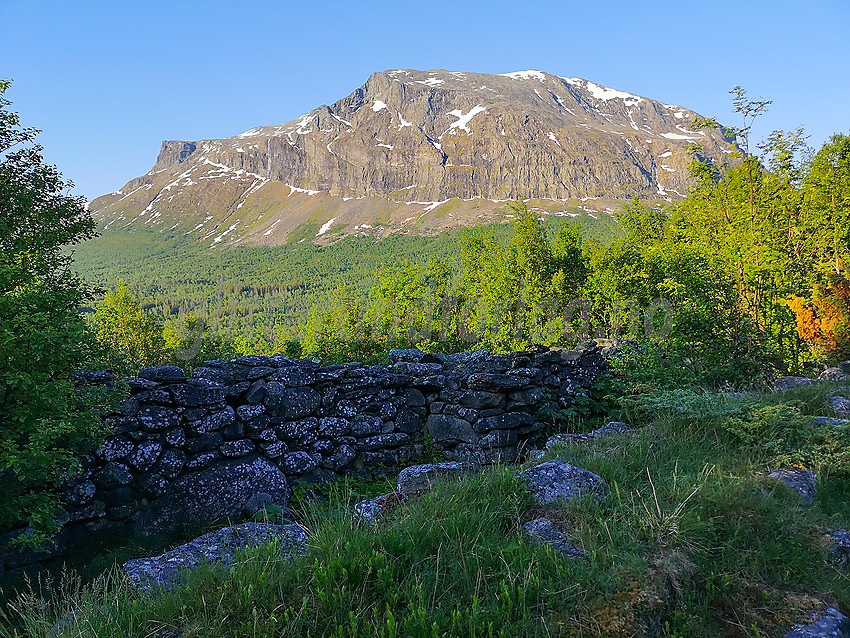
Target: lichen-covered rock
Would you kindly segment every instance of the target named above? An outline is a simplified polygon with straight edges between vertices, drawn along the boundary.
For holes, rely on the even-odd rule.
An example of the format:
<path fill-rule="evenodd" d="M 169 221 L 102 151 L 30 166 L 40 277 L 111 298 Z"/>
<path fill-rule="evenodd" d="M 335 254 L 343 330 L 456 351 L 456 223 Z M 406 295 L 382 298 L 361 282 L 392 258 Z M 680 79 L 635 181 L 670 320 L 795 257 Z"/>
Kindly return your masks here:
<path fill-rule="evenodd" d="M 70 482 L 66 488 L 64 495 L 64 499 L 67 504 L 77 507 L 85 506 L 93 500 L 96 494 L 97 487 L 92 481 L 80 476 L 79 478 Z"/>
<path fill-rule="evenodd" d="M 845 638 L 850 637 L 850 620 L 835 608 L 829 607 L 824 612 L 813 614 L 811 623 L 805 626 L 801 625 L 793 627 L 791 631 L 786 634 L 784 638 Z"/>
<path fill-rule="evenodd" d="M 93 479 L 94 483 L 100 488 L 106 490 L 130 484 L 133 480 L 133 476 L 126 464 L 115 462 L 110 462 L 94 473 Z"/>
<path fill-rule="evenodd" d="M 377 524 L 379 516 L 383 509 L 381 505 L 374 499 L 366 499 L 355 504 L 353 508 L 354 514 L 356 519 L 368 525 L 373 526 Z"/>
<path fill-rule="evenodd" d="M 473 426 L 475 431 L 479 433 L 485 433 L 495 429 L 504 430 L 511 430 L 526 429 L 536 423 L 535 420 L 531 415 L 524 412 L 509 412 L 511 413 L 501 414 L 479 419 Z M 543 424 L 539 426 L 542 428 Z"/>
<path fill-rule="evenodd" d="M 475 466 L 469 463 L 455 461 L 443 462 L 445 463 L 415 465 L 404 469 L 399 473 L 397 484 L 397 493 L 404 495 L 423 490 L 430 489 L 437 480 L 456 480 L 474 471 Z"/>
<path fill-rule="evenodd" d="M 178 449 L 168 449 L 160 456 L 154 469 L 160 474 L 170 480 L 174 479 L 179 476 L 185 466 L 187 457 L 185 453 Z"/>
<path fill-rule="evenodd" d="M 170 430 L 165 434 L 165 440 L 167 444 L 177 448 L 181 447 L 185 444 L 186 436 L 184 429 L 178 427 Z"/>
<path fill-rule="evenodd" d="M 302 451 L 298 451 L 285 454 L 280 459 L 278 464 L 282 471 L 288 474 L 298 475 L 305 474 L 316 468 L 319 463 L 315 458 L 306 452 Z"/>
<path fill-rule="evenodd" d="M 297 366 L 289 366 L 278 369 L 272 378 L 275 381 L 283 383 L 286 387 L 300 387 L 310 385 L 314 383 L 316 379 L 316 373 L 314 369 Z"/>
<path fill-rule="evenodd" d="M 280 438 L 287 439 L 302 439 L 310 433 L 318 429 L 318 420 L 314 417 L 310 417 L 299 421 L 286 422 L 279 425 L 274 429 Z"/>
<path fill-rule="evenodd" d="M 234 423 L 236 418 L 235 413 L 232 407 L 227 406 L 224 410 L 205 416 L 198 421 L 193 422 L 189 427 L 190 433 L 200 435 L 220 430 Z"/>
<path fill-rule="evenodd" d="M 141 443 L 135 447 L 131 454 L 127 456 L 127 461 L 131 467 L 138 471 L 145 471 L 152 467 L 159 458 L 162 452 L 162 446 L 158 443 L 149 441 Z"/>
<path fill-rule="evenodd" d="M 850 379 L 850 375 L 839 367 L 829 367 L 821 373 L 818 377 L 819 380 L 834 381 L 842 381 Z"/>
<path fill-rule="evenodd" d="M 492 373 L 476 373 L 469 376 L 467 380 L 468 387 L 472 390 L 479 390 L 487 392 L 502 392 L 519 390 L 528 386 L 530 382 L 528 378 L 504 374 Z"/>
<path fill-rule="evenodd" d="M 255 494 L 261 492 L 271 495 L 275 500 L 275 504 L 284 507 L 288 505 L 292 492 L 283 473 L 265 459 L 248 457 L 244 459 L 222 461 L 204 469 L 184 475 L 169 485 L 166 494 L 153 503 L 142 515 L 139 525 L 142 534 L 150 534 L 172 529 L 177 525 L 185 523 L 195 523 L 239 516 L 246 503 Z"/>
<path fill-rule="evenodd" d="M 238 550 L 277 542 L 281 552 L 288 557 L 303 550 L 307 540 L 307 535 L 300 526 L 294 524 L 286 525 L 275 525 L 264 523 L 245 523 L 240 525 L 224 528 L 204 535 L 157 557 L 134 559 L 124 564 L 124 569 L 131 580 L 140 588 L 147 589 L 157 586 L 172 586 L 178 581 L 180 570 L 196 567 L 201 564 L 215 562 L 225 567 L 232 566 Z"/>
<path fill-rule="evenodd" d="M 255 444 L 250 440 L 246 439 L 240 439 L 238 440 L 228 441 L 222 444 L 219 449 L 222 455 L 229 458 L 237 458 L 246 456 L 255 450 L 256 448 Z"/>
<path fill-rule="evenodd" d="M 399 432 L 382 434 L 362 439 L 358 443 L 358 449 L 365 450 L 371 451 L 381 449 L 397 447 L 409 441 L 410 437 L 406 434 Z"/>
<path fill-rule="evenodd" d="M 268 393 L 265 398 L 264 402 L 270 415 L 294 420 L 303 418 L 313 413 L 321 404 L 321 394 L 312 387 L 292 388 L 286 388 L 284 384 L 277 382 L 269 382 L 268 387 Z"/>
<path fill-rule="evenodd" d="M 167 386 L 173 396 L 176 403 L 186 406 L 200 406 L 217 404 L 223 402 L 226 395 L 224 386 L 217 382 L 206 379 L 189 379 L 184 383 L 177 385 Z"/>
<path fill-rule="evenodd" d="M 157 432 L 169 429 L 178 425 L 179 421 L 179 417 L 175 411 L 164 406 L 150 405 L 143 405 L 139 410 L 136 417 L 143 428 L 152 431 Z"/>
<path fill-rule="evenodd" d="M 353 420 L 351 424 L 351 433 L 355 436 L 360 437 L 364 437 L 382 433 L 384 424 L 381 418 L 377 416 L 368 414 L 358 414 Z"/>
<path fill-rule="evenodd" d="M 556 551 L 572 558 L 585 558 L 585 553 L 572 544 L 567 535 L 563 532 L 562 528 L 546 518 L 539 518 L 523 524 L 522 528 L 525 534 L 534 542 L 551 546 Z"/>
<path fill-rule="evenodd" d="M 842 419 L 830 417 L 817 416 L 812 418 L 812 424 L 817 425 L 840 426 L 847 425 L 850 421 L 850 420 L 846 419 Z"/>
<path fill-rule="evenodd" d="M 339 417 L 324 417 L 319 420 L 319 432 L 321 436 L 330 437 L 344 436 L 350 432 L 351 426 L 347 420 Z"/>
<path fill-rule="evenodd" d="M 116 461 L 128 455 L 134 448 L 134 444 L 123 437 L 117 436 L 110 436 L 105 439 L 103 443 L 95 452 L 96 456 L 106 462 Z"/>
<path fill-rule="evenodd" d="M 597 475 L 587 470 L 573 466 L 563 461 L 557 460 L 552 460 L 522 471 L 521 476 L 528 484 L 529 489 L 537 502 L 541 505 L 548 506 L 560 500 L 570 501 L 583 497 L 591 496 L 599 500 L 604 494 L 606 490 L 606 485 L 603 479 Z"/>
<path fill-rule="evenodd" d="M 772 471 L 767 475 L 792 488 L 804 502 L 811 504 L 815 501 L 817 488 L 817 482 L 815 474 L 812 471 L 795 467 L 783 467 Z"/>
<path fill-rule="evenodd" d="M 349 467 L 356 458 L 357 452 L 353 446 L 346 444 L 341 444 L 334 452 L 331 458 L 326 461 L 327 466 L 334 470 L 338 471 Z"/>

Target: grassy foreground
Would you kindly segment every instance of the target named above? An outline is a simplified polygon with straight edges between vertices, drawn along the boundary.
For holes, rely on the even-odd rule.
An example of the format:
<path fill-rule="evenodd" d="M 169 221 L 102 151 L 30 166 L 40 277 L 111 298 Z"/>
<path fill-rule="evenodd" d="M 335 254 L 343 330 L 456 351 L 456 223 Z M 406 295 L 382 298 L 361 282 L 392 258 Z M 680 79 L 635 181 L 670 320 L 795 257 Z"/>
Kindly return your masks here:
<path fill-rule="evenodd" d="M 725 398 L 716 394 L 677 390 L 627 401 L 627 414 L 637 427 L 629 433 L 547 453 L 603 476 L 611 489 L 601 503 L 586 500 L 543 511 L 535 506 L 512 466 L 495 467 L 459 482 L 445 484 L 392 510 L 375 530 L 357 523 L 349 513 L 356 500 L 392 489 L 386 481 L 372 486 L 338 483 L 325 490 L 329 500 L 321 505 L 298 501 L 300 520 L 311 536 L 308 553 L 293 560 L 280 559 L 274 546 L 248 551 L 232 570 L 204 568 L 186 574 L 182 586 L 145 595 L 134 590 L 116 568 L 83 588 L 68 579 L 51 592 L 26 591 L 5 611 L 0 629 L 2 636 L 202 637 L 223 636 L 702 636 L 780 636 L 828 603 L 850 607 L 850 573 L 828 562 L 825 534 L 850 525 L 850 483 L 845 465 L 850 427 L 813 426 L 808 415 L 830 415 L 827 397 L 848 388 L 829 384 L 754 398 Z M 561 523 L 573 542 L 587 553 L 587 560 L 568 559 L 522 538 L 520 525 L 544 513 Z M 780 461 L 806 464 L 819 470 L 818 499 L 812 506 L 762 473 Z"/>

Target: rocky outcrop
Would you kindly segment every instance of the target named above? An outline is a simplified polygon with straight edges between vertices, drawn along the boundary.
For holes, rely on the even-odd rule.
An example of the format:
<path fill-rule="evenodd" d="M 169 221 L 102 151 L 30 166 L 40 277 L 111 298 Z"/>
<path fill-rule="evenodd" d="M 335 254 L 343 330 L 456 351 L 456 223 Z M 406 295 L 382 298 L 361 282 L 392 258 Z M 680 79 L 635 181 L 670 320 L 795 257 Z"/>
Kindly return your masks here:
<path fill-rule="evenodd" d="M 688 126 L 698 115 L 690 110 L 602 86 L 586 80 L 530 71 L 500 75 L 438 71 L 395 70 L 373 74 L 363 86 L 329 106 L 324 105 L 284 125 L 259 127 L 227 139 L 163 142 L 157 162 L 148 174 L 128 182 L 120 191 L 95 199 L 91 210 L 111 228 L 145 226 L 187 232 L 212 244 L 281 243 L 299 227 L 310 229 L 310 235 L 326 239 L 335 235 L 389 232 L 426 233 L 488 219 L 502 219 L 500 202 L 521 198 L 532 199 L 543 213 L 567 214 L 567 203 L 606 213 L 595 199 L 624 200 L 636 196 L 660 200 L 683 196 L 690 186 L 688 145 L 700 144 L 699 157 L 721 164 L 737 150 L 733 137 L 725 138 L 723 130 L 693 132 Z"/>
<path fill-rule="evenodd" d="M 149 589 L 156 586 L 172 586 L 177 582 L 181 571 L 195 567 L 205 563 L 215 563 L 225 567 L 233 566 L 238 550 L 275 543 L 282 555 L 289 556 L 304 550 L 307 539 L 306 533 L 297 524 L 279 525 L 251 522 L 224 528 L 206 534 L 159 556 L 131 560 L 124 564 L 124 570 L 135 585 L 143 589 Z"/>

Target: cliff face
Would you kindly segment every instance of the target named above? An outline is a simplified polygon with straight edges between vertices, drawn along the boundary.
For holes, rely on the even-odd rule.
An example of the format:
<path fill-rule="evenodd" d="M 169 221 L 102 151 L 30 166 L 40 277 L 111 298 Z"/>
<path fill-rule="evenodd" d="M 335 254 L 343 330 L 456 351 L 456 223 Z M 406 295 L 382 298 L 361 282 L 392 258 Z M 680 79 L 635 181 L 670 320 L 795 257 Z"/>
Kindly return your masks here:
<path fill-rule="evenodd" d="M 724 138 L 721 132 L 693 132 L 687 127 L 697 114 L 689 110 L 607 88 L 582 79 L 569 79 L 535 71 L 496 75 L 435 71 L 396 70 L 373 74 L 365 85 L 330 106 L 322 106 L 287 124 L 256 128 L 231 138 L 193 142 L 165 141 L 150 173 L 129 182 L 121 191 L 94 200 L 91 208 L 110 226 L 139 224 L 184 229 L 214 243 L 279 243 L 298 227 L 316 223 L 317 236 L 371 232 L 427 232 L 499 217 L 500 202 L 521 198 L 541 200 L 541 212 L 557 213 L 569 200 L 647 198 L 667 199 L 683 195 L 689 187 L 687 146 L 699 143 L 703 155 L 717 161 L 735 150 L 734 140 Z"/>

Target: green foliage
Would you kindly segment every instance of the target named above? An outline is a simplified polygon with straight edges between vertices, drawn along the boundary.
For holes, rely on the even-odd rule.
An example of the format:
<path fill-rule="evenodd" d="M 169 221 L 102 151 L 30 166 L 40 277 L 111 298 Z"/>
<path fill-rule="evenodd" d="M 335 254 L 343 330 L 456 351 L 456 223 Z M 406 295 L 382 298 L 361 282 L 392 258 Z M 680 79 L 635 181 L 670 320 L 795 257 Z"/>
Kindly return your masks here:
<path fill-rule="evenodd" d="M 0 484 L 4 505 L 0 514 L 0 532 L 25 524 L 35 531 L 21 540 L 37 546 L 48 532 L 55 531 L 59 486 L 79 470 L 79 452 L 91 450 L 101 433 L 96 406 L 103 401 L 93 392 L 75 389 L 75 373 L 99 354 L 97 344 L 77 310 L 91 296 L 92 290 L 70 271 L 70 258 L 59 251 L 63 245 L 74 244 L 94 235 L 94 224 L 81 199 L 63 194 L 69 186 L 55 168 L 42 163 L 41 147 L 33 143 L 36 130 L 21 128 L 16 114 L 7 110 L 10 102 L 3 97 L 9 83 L 0 81 L 0 276 Z"/>
<path fill-rule="evenodd" d="M 666 212 L 659 208 L 649 208 L 642 205 L 636 196 L 630 204 L 624 205 L 615 216 L 620 226 L 626 233 L 626 240 L 640 245 L 653 243 L 663 239 L 667 218 Z"/>
<path fill-rule="evenodd" d="M 117 356 L 116 368 L 123 373 L 134 374 L 141 368 L 163 364 L 166 359 L 166 343 L 161 322 L 155 317 L 143 311 L 139 300 L 131 295 L 122 281 L 115 290 L 108 292 L 101 303 L 96 306 L 93 322 L 97 337 L 101 343 Z"/>

